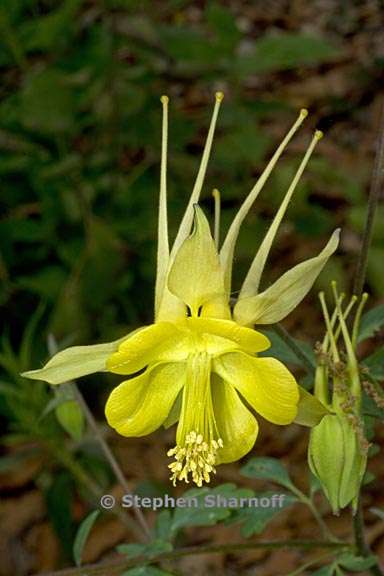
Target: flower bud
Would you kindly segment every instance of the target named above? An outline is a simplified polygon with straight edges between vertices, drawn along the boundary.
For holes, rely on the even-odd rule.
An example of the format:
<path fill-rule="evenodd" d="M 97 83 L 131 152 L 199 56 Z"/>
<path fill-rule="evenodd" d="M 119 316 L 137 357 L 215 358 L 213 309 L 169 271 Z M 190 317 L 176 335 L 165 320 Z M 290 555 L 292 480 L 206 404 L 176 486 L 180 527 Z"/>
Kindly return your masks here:
<path fill-rule="evenodd" d="M 365 469 L 367 460 L 366 453 L 361 447 L 353 422 L 344 414 L 333 414 L 324 416 L 320 423 L 311 430 L 308 454 L 309 465 L 311 470 L 321 483 L 324 491 L 331 505 L 333 512 L 337 514 L 340 509 L 351 503 L 354 509 L 356 506 L 359 489 Z"/>

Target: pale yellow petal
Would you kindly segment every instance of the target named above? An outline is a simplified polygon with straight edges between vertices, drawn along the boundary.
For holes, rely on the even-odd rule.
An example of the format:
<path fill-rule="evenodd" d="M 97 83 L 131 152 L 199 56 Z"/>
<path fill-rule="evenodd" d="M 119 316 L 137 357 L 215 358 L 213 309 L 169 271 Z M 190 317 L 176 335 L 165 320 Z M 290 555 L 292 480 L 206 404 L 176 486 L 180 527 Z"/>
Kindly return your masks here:
<path fill-rule="evenodd" d="M 265 350 L 269 348 L 271 344 L 268 338 L 259 332 L 250 328 L 242 326 L 233 321 L 211 318 L 194 318 L 190 317 L 185 321 L 186 325 L 198 333 L 206 333 L 220 336 L 238 344 L 240 348 L 249 353 L 257 353 Z"/>
<path fill-rule="evenodd" d="M 211 308 L 213 302 L 224 294 L 223 276 L 216 248 L 212 238 L 208 222 L 202 210 L 196 204 L 195 209 L 195 223 L 192 235 L 185 240 L 176 255 L 168 276 L 168 289 L 190 308 L 192 315 L 198 316 L 202 306 L 210 302 Z M 214 309 L 211 314 L 215 314 Z"/>
<path fill-rule="evenodd" d="M 218 435 L 223 440 L 223 447 L 218 450 L 218 463 L 226 463 L 236 461 L 240 459 L 250 451 L 254 445 L 258 434 L 258 425 L 256 419 L 246 407 L 240 398 L 233 386 L 216 377 L 212 383 L 212 399 Z"/>
<path fill-rule="evenodd" d="M 281 362 L 273 358 L 255 358 L 241 352 L 234 352 L 222 356 L 214 360 L 213 369 L 218 375 L 237 389 L 254 410 L 270 421 L 276 424 L 290 424 L 296 416 L 299 397 L 298 386 L 294 377 Z"/>
<path fill-rule="evenodd" d="M 189 350 L 189 337 L 187 333 L 177 328 L 173 323 L 161 322 L 149 326 L 143 329 L 131 338 L 121 343 L 117 351 L 109 357 L 106 364 L 109 371 L 119 374 L 126 375 L 132 374 L 144 368 L 150 364 L 161 361 L 182 361 L 188 356 Z"/>
<path fill-rule="evenodd" d="M 114 389 L 108 398 L 105 409 L 106 418 L 110 426 L 123 436 L 141 436 L 149 434 L 155 430 L 165 422 L 179 392 L 185 383 L 185 365 L 177 363 L 159 365 L 138 376 L 125 381 Z"/>

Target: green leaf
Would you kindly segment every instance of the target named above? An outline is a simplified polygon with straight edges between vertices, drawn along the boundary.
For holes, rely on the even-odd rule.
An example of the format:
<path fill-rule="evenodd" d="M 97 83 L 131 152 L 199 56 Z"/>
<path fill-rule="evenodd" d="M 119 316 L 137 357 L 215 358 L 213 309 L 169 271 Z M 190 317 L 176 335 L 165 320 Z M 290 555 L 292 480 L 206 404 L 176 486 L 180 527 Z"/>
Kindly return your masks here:
<path fill-rule="evenodd" d="M 256 457 L 250 459 L 241 469 L 240 471 L 243 476 L 250 478 L 269 480 L 290 489 L 294 486 L 286 470 L 280 462 L 276 459 L 268 457 Z"/>
<path fill-rule="evenodd" d="M 384 409 L 378 406 L 374 400 L 369 396 L 364 391 L 362 397 L 362 411 L 364 415 L 373 417 L 384 421 Z"/>
<path fill-rule="evenodd" d="M 82 438 L 85 422 L 83 412 L 76 400 L 66 400 L 68 401 L 61 402 L 55 409 L 56 416 L 60 424 L 69 435 L 71 436 L 73 440 L 78 441 Z"/>
<path fill-rule="evenodd" d="M 83 520 L 79 527 L 75 537 L 73 548 L 73 556 L 77 566 L 81 566 L 81 561 L 82 553 L 90 532 L 100 513 L 100 510 L 94 510 Z"/>
<path fill-rule="evenodd" d="M 314 572 L 312 572 L 312 576 L 333 576 L 335 572 L 335 568 L 333 564 L 332 565 L 326 566 L 325 566 Z"/>
<path fill-rule="evenodd" d="M 174 576 L 170 572 L 162 570 L 156 567 L 150 566 L 144 566 L 140 567 L 136 567 L 129 570 L 123 573 L 122 576 Z"/>
<path fill-rule="evenodd" d="M 267 336 L 271 343 L 271 347 L 265 352 L 261 352 L 259 356 L 272 356 L 277 358 L 284 363 L 286 363 L 305 368 L 305 366 L 302 361 L 292 350 L 282 338 L 281 336 L 274 331 L 262 328 L 260 331 Z M 314 369 L 316 365 L 316 360 L 311 346 L 307 343 L 301 340 L 294 338 L 295 343 L 299 346 L 302 352 L 304 353 L 308 360 L 313 365 Z"/>
<path fill-rule="evenodd" d="M 235 511 L 228 523 L 242 523 L 241 534 L 247 538 L 255 534 L 260 534 L 271 520 L 281 511 L 298 501 L 297 498 L 290 494 L 277 494 L 271 491 L 270 492 L 260 493 L 256 493 L 254 498 L 258 498 L 259 503 L 256 507 L 251 506 L 242 508 Z M 273 497 L 275 497 L 278 496 L 282 500 L 276 500 L 276 505 L 262 506 L 263 499 L 267 499 L 270 503 L 274 502 Z"/>
<path fill-rule="evenodd" d="M 365 366 L 369 369 L 369 375 L 375 379 L 381 380 L 384 379 L 384 347 L 379 348 L 372 354 L 368 357 L 364 359 L 363 364 Z"/>
<path fill-rule="evenodd" d="M 338 563 L 341 567 L 354 572 L 360 572 L 368 569 L 373 566 L 377 565 L 377 559 L 374 555 L 366 557 L 356 556 L 352 554 L 347 553 L 338 559 Z"/>
<path fill-rule="evenodd" d="M 71 558 L 74 532 L 73 509 L 74 490 L 73 489 L 73 480 L 70 473 L 65 471 L 59 473 L 53 477 L 52 483 L 49 487 L 46 493 L 46 501 L 49 518 L 64 550 L 68 558 Z"/>
<path fill-rule="evenodd" d="M 173 548 L 172 543 L 157 539 L 156 539 L 147 544 L 122 544 L 116 547 L 118 552 L 132 558 L 139 556 L 146 556 L 150 558 L 164 552 L 170 552 Z"/>
<path fill-rule="evenodd" d="M 290 33 L 283 33 L 274 35 L 267 35 L 255 42 L 251 53 L 239 57 L 234 68 L 240 76 L 258 73 L 264 73 L 300 67 L 307 65 L 314 65 L 334 59 L 338 52 L 329 42 L 313 35 L 306 35 Z"/>
<path fill-rule="evenodd" d="M 365 313 L 362 317 L 358 338 L 358 342 L 360 342 L 375 335 L 376 331 L 380 330 L 384 325 L 384 304 L 382 304 Z"/>
<path fill-rule="evenodd" d="M 179 507 L 175 510 L 172 521 L 172 531 L 174 535 L 182 528 L 193 526 L 211 526 L 227 518 L 231 515 L 231 508 L 229 504 L 234 504 L 241 498 L 249 498 L 253 496 L 253 491 L 246 489 L 239 489 L 233 484 L 224 484 L 213 489 L 207 487 L 192 489 L 183 494 L 183 498 L 192 498 L 197 500 L 198 506 L 194 506 L 194 501 L 191 502 L 191 506 L 184 508 Z M 229 506 L 221 505 L 225 503 Z"/>

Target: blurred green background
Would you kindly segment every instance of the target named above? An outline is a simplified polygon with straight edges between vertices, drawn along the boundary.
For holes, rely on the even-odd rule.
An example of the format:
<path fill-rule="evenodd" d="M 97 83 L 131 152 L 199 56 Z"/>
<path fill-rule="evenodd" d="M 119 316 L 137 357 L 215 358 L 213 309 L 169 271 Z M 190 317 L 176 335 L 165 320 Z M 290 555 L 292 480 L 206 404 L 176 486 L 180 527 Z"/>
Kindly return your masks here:
<path fill-rule="evenodd" d="M 109 341 L 152 319 L 161 131 L 161 93 L 170 96 L 169 174 L 169 204 L 170 232 L 173 237 L 194 182 L 208 126 L 216 89 L 225 93 L 202 201 L 206 214 L 213 214 L 212 187 L 221 189 L 224 231 L 301 106 L 309 107 L 311 115 L 289 147 L 243 226 L 236 255 L 234 290 L 238 289 L 242 278 L 310 140 L 313 129 L 318 126 L 326 132 L 302 180 L 276 242 L 264 281 L 264 286 L 290 266 L 320 251 L 333 229 L 342 226 L 342 246 L 317 283 L 316 289 L 285 323 L 294 333 L 312 343 L 322 334 L 316 292 L 336 277 L 341 287 L 350 290 L 363 226 L 379 115 L 384 59 L 383 11 L 379 2 L 317 1 L 215 2 L 100 0 L 1 0 L 0 7 L 0 281 L 1 322 L 3 327 L 1 365 L 16 378 L 19 369 L 37 367 L 47 356 L 47 335 L 52 332 L 61 344 Z M 2 419 L 8 427 L 7 446 L 29 435 L 59 434 L 56 421 L 45 418 L 43 433 L 36 422 L 50 394 L 42 384 L 20 383 L 24 405 L 20 410 L 20 398 L 10 400 L 8 385 L 2 381 Z M 374 304 L 383 294 L 384 229 L 380 207 L 369 263 L 367 286 Z M 50 502 L 63 502 L 67 484 L 57 476 Z M 94 408 L 100 407 L 104 386 L 87 393 Z M 68 543 L 73 532 L 67 521 Z"/>

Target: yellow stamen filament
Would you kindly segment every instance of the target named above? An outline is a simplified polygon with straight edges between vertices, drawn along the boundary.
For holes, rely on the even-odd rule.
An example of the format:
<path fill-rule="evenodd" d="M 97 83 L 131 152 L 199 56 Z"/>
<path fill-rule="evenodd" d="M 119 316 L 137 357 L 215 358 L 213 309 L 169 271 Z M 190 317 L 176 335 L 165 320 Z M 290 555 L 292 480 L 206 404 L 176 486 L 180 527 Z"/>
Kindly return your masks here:
<path fill-rule="evenodd" d="M 197 351 L 188 359 L 188 366 L 187 381 L 183 391 L 183 395 L 178 434 L 177 446 L 168 451 L 168 456 L 174 456 L 176 460 L 169 465 L 172 481 L 175 486 L 177 480 L 189 482 L 190 475 L 195 484 L 200 487 L 204 481 L 208 483 L 211 475 L 216 473 L 215 466 L 218 450 L 223 447 L 223 442 L 218 433 L 213 409 L 210 378 L 210 357 L 205 351 Z M 199 347 L 198 340 L 195 346 Z"/>
<path fill-rule="evenodd" d="M 168 466 L 172 473 L 171 477 L 174 487 L 177 480 L 184 481 L 189 484 L 189 475 L 191 475 L 194 483 L 200 488 L 204 481 L 210 483 L 210 475 L 216 473 L 215 464 L 219 448 L 223 447 L 223 443 L 221 439 L 215 440 L 208 442 L 204 441 L 203 436 L 195 431 L 191 431 L 185 438 L 185 443 L 183 447 L 177 446 L 168 451 L 166 455 L 175 457 L 175 461 Z"/>

